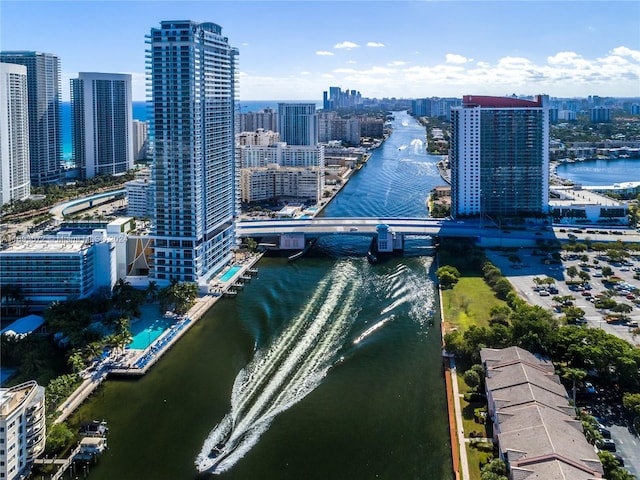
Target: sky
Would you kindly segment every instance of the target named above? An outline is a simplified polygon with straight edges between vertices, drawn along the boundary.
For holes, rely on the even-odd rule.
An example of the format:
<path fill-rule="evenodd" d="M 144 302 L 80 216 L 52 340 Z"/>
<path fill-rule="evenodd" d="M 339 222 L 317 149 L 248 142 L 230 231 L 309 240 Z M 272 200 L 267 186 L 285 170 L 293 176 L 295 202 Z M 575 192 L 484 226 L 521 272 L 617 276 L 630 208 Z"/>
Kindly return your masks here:
<path fill-rule="evenodd" d="M 57 54 L 61 60 L 63 100 L 69 100 L 69 79 L 82 72 L 132 73 L 134 101 L 145 100 L 145 36 L 163 20 L 192 20 L 218 23 L 231 45 L 239 49 L 239 100 L 322 100 L 322 93 L 333 86 L 360 91 L 363 97 L 384 98 L 460 97 L 464 95 L 532 95 L 542 93 L 557 97 L 615 96 L 620 97 L 640 97 L 640 1 L 479 1 L 395 1 L 391 0 L 327 1 L 164 0 L 61 1 L 0 0 L 0 50 L 35 50 Z"/>

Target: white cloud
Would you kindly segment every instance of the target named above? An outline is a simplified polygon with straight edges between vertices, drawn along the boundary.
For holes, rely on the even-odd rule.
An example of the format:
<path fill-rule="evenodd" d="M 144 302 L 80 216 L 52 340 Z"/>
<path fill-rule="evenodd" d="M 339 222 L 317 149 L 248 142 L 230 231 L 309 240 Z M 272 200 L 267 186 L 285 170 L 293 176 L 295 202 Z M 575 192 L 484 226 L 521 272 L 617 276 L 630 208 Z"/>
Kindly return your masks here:
<path fill-rule="evenodd" d="M 640 62 L 640 51 L 636 50 L 633 50 L 623 46 L 621 46 L 613 49 L 611 53 L 614 55 L 623 56 L 628 56 L 632 58 L 633 60 L 638 61 Z"/>
<path fill-rule="evenodd" d="M 333 56 L 334 54 L 333 52 L 327 51 L 316 51 L 316 55 L 323 56 Z"/>
<path fill-rule="evenodd" d="M 401 66 L 406 64 L 406 62 L 402 61 L 393 61 L 387 64 L 389 66 Z"/>
<path fill-rule="evenodd" d="M 386 46 L 382 43 L 374 42 L 368 42 L 367 45 L 367 47 L 372 47 L 377 48 Z"/>
<path fill-rule="evenodd" d="M 469 60 L 465 57 L 461 55 L 448 53 L 447 55 L 446 53 L 446 63 L 460 64 L 467 63 Z"/>
<path fill-rule="evenodd" d="M 345 41 L 334 45 L 335 50 L 336 49 L 348 49 L 357 48 L 360 46 L 357 44 L 349 41 Z"/>

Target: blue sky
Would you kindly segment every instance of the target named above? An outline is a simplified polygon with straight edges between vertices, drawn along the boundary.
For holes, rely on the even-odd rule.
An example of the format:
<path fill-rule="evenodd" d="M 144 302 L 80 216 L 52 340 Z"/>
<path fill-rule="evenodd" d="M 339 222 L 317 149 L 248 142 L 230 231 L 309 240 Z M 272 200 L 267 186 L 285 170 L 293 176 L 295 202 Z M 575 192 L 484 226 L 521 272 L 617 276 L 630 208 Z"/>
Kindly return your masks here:
<path fill-rule="evenodd" d="M 640 1 L 429 1 L 185 1 L 56 1 L 0 0 L 0 47 L 4 50 L 36 50 L 54 53 L 60 56 L 63 76 L 63 99 L 68 100 L 70 79 L 83 70 L 133 74 L 134 100 L 144 100 L 144 36 L 163 20 L 213 21 L 221 26 L 231 45 L 240 49 L 240 100 L 317 100 L 331 86 L 358 90 L 366 97 L 390 97 L 409 98 L 439 96 L 526 94 L 544 93 L 561 97 L 606 96 L 640 96 Z"/>

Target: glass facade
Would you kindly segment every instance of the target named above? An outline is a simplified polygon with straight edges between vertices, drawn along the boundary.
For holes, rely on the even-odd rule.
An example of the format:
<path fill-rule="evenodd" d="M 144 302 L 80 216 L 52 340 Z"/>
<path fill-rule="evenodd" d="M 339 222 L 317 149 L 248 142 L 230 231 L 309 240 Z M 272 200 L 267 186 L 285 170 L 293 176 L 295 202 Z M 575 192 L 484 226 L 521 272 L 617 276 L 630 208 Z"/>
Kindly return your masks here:
<path fill-rule="evenodd" d="M 462 106 L 452 110 L 452 130 L 449 157 L 451 169 L 452 215 L 457 217 L 482 215 L 497 216 L 533 216 L 548 213 L 549 193 L 548 125 L 549 119 L 548 98 L 542 95 L 536 102 L 517 99 L 498 97 L 466 97 Z"/>
<path fill-rule="evenodd" d="M 150 277 L 162 284 L 172 280 L 206 282 L 230 260 L 235 242 L 234 221 L 238 211 L 239 193 L 234 141 L 237 110 L 237 50 L 231 47 L 220 26 L 210 23 L 164 21 L 159 28 L 152 29 L 149 37 L 148 74 L 151 91 L 151 135 L 154 145 L 152 178 L 155 186 L 155 202 L 154 233 L 156 249 Z"/>
<path fill-rule="evenodd" d="M 0 53 L 0 62 L 19 64 L 27 67 L 29 132 L 30 171 L 31 183 L 34 187 L 52 183 L 57 183 L 61 180 L 62 138 L 62 130 L 60 112 L 61 89 L 59 60 L 57 56 L 51 54 L 32 51 L 5 51 Z"/>
<path fill-rule="evenodd" d="M 25 298 L 36 304 L 47 304 L 54 300 L 62 301 L 72 298 L 83 298 L 91 294 L 95 289 L 96 282 L 95 273 L 95 250 L 91 245 L 73 244 L 69 243 L 65 248 L 55 238 L 48 245 L 46 241 L 38 241 L 31 245 L 18 245 L 2 252 L 0 256 L 0 272 L 3 284 L 17 286 Z M 46 252 L 47 248 L 54 251 Z"/>
<path fill-rule="evenodd" d="M 90 73 L 80 73 L 78 78 L 71 80 L 72 128 L 73 155 L 83 180 L 98 175 L 113 175 L 122 174 L 133 168 L 133 134 L 131 76 L 126 74 Z"/>

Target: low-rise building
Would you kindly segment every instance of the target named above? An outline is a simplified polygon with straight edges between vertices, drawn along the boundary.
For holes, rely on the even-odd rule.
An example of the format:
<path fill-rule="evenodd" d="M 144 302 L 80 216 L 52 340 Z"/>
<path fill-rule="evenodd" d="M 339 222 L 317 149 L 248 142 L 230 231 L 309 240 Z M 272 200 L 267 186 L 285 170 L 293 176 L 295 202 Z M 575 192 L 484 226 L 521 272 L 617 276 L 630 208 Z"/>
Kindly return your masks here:
<path fill-rule="evenodd" d="M 67 232 L 59 232 L 56 236 L 26 237 L 20 239 L 8 248 L 0 252 L 0 274 L 3 286 L 10 285 L 18 289 L 34 310 L 44 310 L 48 304 L 54 301 L 65 301 L 72 298 L 86 298 L 102 287 L 112 288 L 117 279 L 116 240 L 108 237 L 105 229 L 95 229 L 90 236 L 75 236 Z"/>
<path fill-rule="evenodd" d="M 569 403 L 567 392 L 554 372 L 552 363 L 518 347 L 511 347 L 504 349 L 483 348 L 480 353 L 482 364 L 485 370 L 485 384 L 488 406 L 488 414 L 493 422 L 494 441 L 498 443 L 499 456 L 507 465 L 510 480 L 519 480 L 529 478 L 590 480 L 604 477 L 603 468 L 598 456 L 584 435 L 581 422 L 577 420 L 575 410 Z"/>
<path fill-rule="evenodd" d="M 0 478 L 9 480 L 26 477 L 34 461 L 44 451 L 46 430 L 45 419 L 45 389 L 34 381 L 29 381 L 7 389 L 0 387 Z"/>

